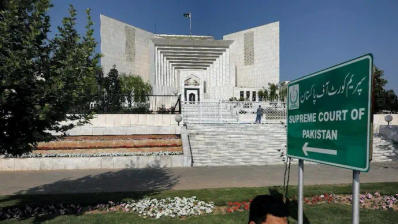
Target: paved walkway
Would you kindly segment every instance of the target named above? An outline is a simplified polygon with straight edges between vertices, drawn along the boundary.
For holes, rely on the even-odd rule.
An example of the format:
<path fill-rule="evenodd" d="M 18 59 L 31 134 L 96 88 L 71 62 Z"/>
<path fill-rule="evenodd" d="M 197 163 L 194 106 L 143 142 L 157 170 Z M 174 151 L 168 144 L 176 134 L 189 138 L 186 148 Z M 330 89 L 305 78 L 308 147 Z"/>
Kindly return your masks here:
<path fill-rule="evenodd" d="M 250 166 L 216 167 L 174 168 L 169 168 L 165 169 L 159 168 L 111 170 L 69 170 L 47 171 L 15 172 L 0 172 L 0 195 L 21 194 L 66 193 L 103 192 L 117 192 L 141 190 L 172 189 L 194 189 L 228 187 L 252 187 L 282 185 L 283 179 L 284 165 L 273 165 L 271 166 Z M 352 171 L 324 165 L 306 164 L 305 168 L 304 183 L 308 185 L 321 184 L 328 184 L 351 183 L 352 179 Z M 387 182 L 398 181 L 398 162 L 392 162 L 388 163 L 372 163 L 370 173 L 361 173 L 360 178 L 362 183 L 367 182 Z M 292 165 L 290 184 L 297 184 L 297 165 Z"/>

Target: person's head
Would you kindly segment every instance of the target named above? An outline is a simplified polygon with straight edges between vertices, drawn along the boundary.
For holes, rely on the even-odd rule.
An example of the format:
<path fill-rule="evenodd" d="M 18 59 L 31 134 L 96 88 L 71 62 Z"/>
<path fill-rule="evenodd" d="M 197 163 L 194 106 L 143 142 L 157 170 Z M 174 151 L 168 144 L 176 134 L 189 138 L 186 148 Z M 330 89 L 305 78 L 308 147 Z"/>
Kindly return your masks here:
<path fill-rule="evenodd" d="M 259 108 L 261 108 L 261 105 L 259 105 Z"/>
<path fill-rule="evenodd" d="M 287 224 L 288 210 L 287 206 L 281 199 L 274 197 L 270 195 L 257 195 L 253 200 L 250 205 L 249 218 L 249 224 Z"/>

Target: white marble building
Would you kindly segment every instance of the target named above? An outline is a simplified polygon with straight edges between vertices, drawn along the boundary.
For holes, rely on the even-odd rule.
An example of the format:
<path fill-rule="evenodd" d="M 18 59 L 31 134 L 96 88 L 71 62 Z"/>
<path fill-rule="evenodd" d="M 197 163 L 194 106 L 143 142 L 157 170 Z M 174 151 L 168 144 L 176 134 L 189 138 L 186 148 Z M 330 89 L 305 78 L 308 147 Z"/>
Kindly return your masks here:
<path fill-rule="evenodd" d="M 101 52 L 103 56 L 101 62 L 105 74 L 115 65 L 120 73 L 139 75 L 153 86 L 153 94 L 160 95 L 181 95 L 185 101 L 206 101 L 227 100 L 232 97 L 239 98 L 243 97 L 254 101 L 258 100 L 257 93 L 263 87 L 267 87 L 269 83 L 279 83 L 279 22 L 272 23 L 225 35 L 222 40 L 216 40 L 211 36 L 155 34 L 105 16 L 101 14 Z"/>

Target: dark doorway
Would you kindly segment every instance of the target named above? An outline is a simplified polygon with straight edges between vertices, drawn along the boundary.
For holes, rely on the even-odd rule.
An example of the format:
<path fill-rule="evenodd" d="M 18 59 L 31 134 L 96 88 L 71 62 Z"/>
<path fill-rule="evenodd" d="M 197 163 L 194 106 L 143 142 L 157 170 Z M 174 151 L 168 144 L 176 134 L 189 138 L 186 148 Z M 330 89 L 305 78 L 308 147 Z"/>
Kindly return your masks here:
<path fill-rule="evenodd" d="M 185 101 L 193 103 L 199 101 L 200 101 L 200 95 L 199 88 L 185 88 L 184 92 L 185 100 Z"/>

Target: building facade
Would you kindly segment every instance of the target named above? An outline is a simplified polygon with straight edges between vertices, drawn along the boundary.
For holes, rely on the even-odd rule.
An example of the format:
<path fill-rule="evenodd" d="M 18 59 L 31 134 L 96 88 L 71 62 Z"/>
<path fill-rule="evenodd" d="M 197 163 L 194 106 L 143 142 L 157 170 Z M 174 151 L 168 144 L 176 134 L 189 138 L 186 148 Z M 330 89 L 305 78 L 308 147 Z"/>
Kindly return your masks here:
<path fill-rule="evenodd" d="M 152 86 L 154 95 L 181 95 L 184 101 L 208 101 L 227 100 L 232 97 L 243 98 L 254 101 L 258 101 L 258 91 L 264 87 L 268 87 L 268 83 L 279 83 L 279 21 L 230 34 L 224 35 L 222 40 L 217 40 L 210 36 L 155 34 L 127 24 L 101 14 L 100 18 L 101 24 L 101 52 L 103 56 L 101 62 L 105 75 L 115 65 L 120 73 L 138 75 L 142 77 L 144 81 L 149 82 Z"/>

